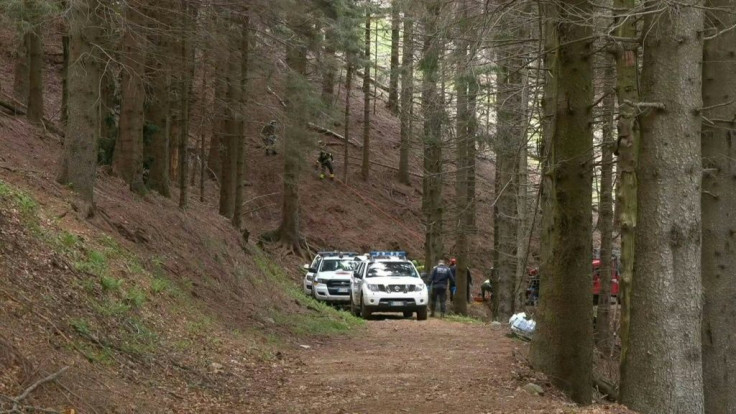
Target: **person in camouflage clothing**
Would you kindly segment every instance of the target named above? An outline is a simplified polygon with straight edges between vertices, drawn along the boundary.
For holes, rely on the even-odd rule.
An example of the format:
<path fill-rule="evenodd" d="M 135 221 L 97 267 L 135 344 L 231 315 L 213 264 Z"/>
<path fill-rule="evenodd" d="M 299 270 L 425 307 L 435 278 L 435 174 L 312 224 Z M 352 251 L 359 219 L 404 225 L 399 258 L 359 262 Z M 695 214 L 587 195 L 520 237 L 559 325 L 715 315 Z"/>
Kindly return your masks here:
<path fill-rule="evenodd" d="M 276 134 L 276 120 L 272 120 L 262 128 L 261 132 L 261 136 L 263 143 L 265 147 L 266 155 L 274 155 L 277 153 L 275 147 L 277 139 Z"/>

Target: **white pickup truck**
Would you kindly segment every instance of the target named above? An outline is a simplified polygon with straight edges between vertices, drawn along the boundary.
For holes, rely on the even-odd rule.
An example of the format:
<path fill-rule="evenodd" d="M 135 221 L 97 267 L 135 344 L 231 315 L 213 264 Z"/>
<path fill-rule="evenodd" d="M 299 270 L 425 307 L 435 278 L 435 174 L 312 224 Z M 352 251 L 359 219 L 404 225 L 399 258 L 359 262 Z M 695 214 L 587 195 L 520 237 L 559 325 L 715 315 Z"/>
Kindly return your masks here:
<path fill-rule="evenodd" d="M 412 262 L 401 257 L 384 257 L 382 258 L 374 258 L 360 264 L 352 274 L 350 281 L 350 303 L 351 311 L 354 315 L 368 318 L 375 312 L 400 312 L 406 317 L 410 317 L 416 312 L 417 320 L 427 320 L 428 289 Z"/>

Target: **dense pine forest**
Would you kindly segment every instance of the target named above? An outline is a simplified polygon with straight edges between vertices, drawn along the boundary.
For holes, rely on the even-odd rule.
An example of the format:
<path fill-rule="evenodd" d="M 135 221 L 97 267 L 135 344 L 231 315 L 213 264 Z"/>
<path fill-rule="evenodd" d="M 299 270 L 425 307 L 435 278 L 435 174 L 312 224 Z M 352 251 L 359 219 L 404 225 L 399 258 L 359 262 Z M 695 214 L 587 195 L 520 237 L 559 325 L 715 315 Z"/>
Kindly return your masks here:
<path fill-rule="evenodd" d="M 425 412 L 736 413 L 736 285 L 730 272 L 736 265 L 736 5 L 734 0 L 219 0 L 0 0 L 0 413 L 205 412 L 398 412 Z M 424 291 L 423 317 L 375 315 L 321 300 L 315 293 L 322 259 L 367 253 L 365 268 L 382 260 L 377 252 L 398 252 L 418 279 L 409 286 L 366 284 L 370 290 Z M 427 319 L 427 306 L 434 316 L 437 269 L 453 263 L 448 316 Z M 521 312 L 535 324 L 524 336 L 511 328 Z M 349 266 L 350 302 L 363 277 Z"/>

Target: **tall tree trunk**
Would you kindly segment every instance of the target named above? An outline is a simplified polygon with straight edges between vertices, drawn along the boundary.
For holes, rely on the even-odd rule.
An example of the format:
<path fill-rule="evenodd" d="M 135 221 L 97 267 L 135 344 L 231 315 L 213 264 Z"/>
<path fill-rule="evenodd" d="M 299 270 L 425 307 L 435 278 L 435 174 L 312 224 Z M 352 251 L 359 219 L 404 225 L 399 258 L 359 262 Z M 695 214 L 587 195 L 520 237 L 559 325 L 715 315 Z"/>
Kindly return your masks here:
<path fill-rule="evenodd" d="M 29 30 L 25 32 L 19 32 L 19 37 L 15 54 L 14 75 L 13 93 L 15 100 L 26 106 L 29 92 L 29 70 L 30 72 L 29 63 L 31 34 Z"/>
<path fill-rule="evenodd" d="M 90 215 L 94 209 L 93 198 L 96 173 L 98 118 L 99 84 L 102 73 L 99 63 L 99 51 L 92 45 L 100 41 L 102 34 L 100 22 L 95 11 L 98 6 L 97 0 L 72 0 L 68 14 L 69 24 L 71 65 L 69 69 L 70 108 L 63 153 L 61 161 L 61 170 L 57 180 L 62 184 L 71 186 L 81 197 L 83 204 L 80 209 L 82 215 Z"/>
<path fill-rule="evenodd" d="M 456 283 L 457 289 L 454 299 L 453 310 L 460 315 L 467 315 L 467 280 L 469 248 L 467 222 L 467 207 L 468 199 L 467 195 L 468 133 L 468 125 L 470 116 L 468 104 L 468 68 L 469 62 L 467 38 L 469 31 L 462 25 L 458 32 L 458 38 L 456 42 L 454 56 L 456 67 L 455 81 L 456 101 L 456 174 L 455 187 L 456 225 L 454 230 L 456 235 L 455 256 L 457 261 L 456 266 Z M 467 2 L 464 0 L 457 3 L 456 14 L 457 18 L 464 21 L 467 17 Z"/>
<path fill-rule="evenodd" d="M 30 122 L 36 124 L 41 124 L 44 112 L 43 91 L 44 88 L 43 81 L 44 60 L 43 47 L 40 25 L 36 25 L 29 33 L 29 94 L 27 99 L 28 105 L 27 116 Z"/>
<path fill-rule="evenodd" d="M 246 142 L 243 115 L 245 113 L 247 98 L 248 67 L 250 50 L 250 38 L 249 34 L 250 26 L 250 21 L 247 8 L 242 22 L 241 51 L 242 55 L 241 64 L 241 93 L 239 106 L 241 114 L 237 147 L 236 176 L 235 206 L 232 224 L 240 231 L 242 224 L 242 207 L 244 199 L 245 173 L 245 146 Z"/>
<path fill-rule="evenodd" d="M 391 0 L 391 41 L 389 82 L 388 109 L 396 115 L 399 111 L 398 92 L 399 70 L 399 51 L 400 29 L 401 21 L 399 0 Z"/>
<path fill-rule="evenodd" d="M 736 104 L 733 99 L 736 95 L 736 31 L 730 30 L 736 23 L 736 16 L 732 14 L 722 14 L 716 10 L 735 10 L 736 4 L 735 0 L 708 0 L 706 4 L 711 25 L 705 33 L 710 36 L 718 34 L 714 39 L 706 36 L 703 67 L 703 105 L 706 109 L 703 114 L 705 119 L 702 138 L 703 176 L 702 213 L 702 274 L 704 298 L 702 338 L 703 342 L 703 365 L 705 412 L 715 414 L 724 414 L 736 412 L 736 395 L 733 391 L 734 378 L 736 378 L 736 331 L 733 326 L 736 313 L 736 281 L 731 270 L 736 269 L 736 231 L 734 215 L 736 211 L 736 194 L 732 180 L 736 173 Z"/>
<path fill-rule="evenodd" d="M 468 153 L 467 158 L 467 195 L 468 199 L 467 208 L 468 212 L 467 216 L 468 222 L 466 223 L 467 227 L 470 232 L 476 232 L 476 159 L 477 151 L 476 147 L 478 134 L 477 103 L 477 99 L 479 90 L 479 85 L 477 77 L 471 67 L 471 74 L 468 80 L 468 104 L 470 117 L 468 121 L 468 145 L 467 149 Z"/>
<path fill-rule="evenodd" d="M 413 56 L 414 52 L 413 45 L 414 38 L 413 33 L 413 19 L 407 11 L 404 18 L 403 27 L 404 31 L 403 36 L 401 74 L 401 93 L 400 116 L 400 156 L 398 173 L 399 181 L 404 184 L 409 184 L 409 153 L 411 148 L 412 128 L 413 88 Z"/>
<path fill-rule="evenodd" d="M 112 167 L 114 172 L 125 180 L 133 191 L 140 193 L 144 191 L 143 184 L 143 148 L 144 106 L 145 94 L 143 77 L 145 68 L 145 59 L 141 40 L 142 33 L 136 33 L 135 29 L 143 26 L 141 10 L 134 10 L 130 4 L 125 8 L 125 16 L 126 24 L 121 43 L 121 62 L 123 66 L 121 85 L 121 105 L 119 123 L 119 131 L 113 155 Z"/>
<path fill-rule="evenodd" d="M 615 154 L 618 155 L 617 172 L 620 177 L 619 183 L 616 187 L 616 220 L 619 224 L 621 233 L 621 253 L 620 288 L 621 310 L 619 334 L 621 341 L 621 361 L 625 360 L 629 349 L 628 341 L 631 289 L 634 274 L 635 236 L 637 221 L 637 187 L 636 168 L 638 161 L 638 149 L 640 141 L 640 130 L 637 118 L 637 108 L 624 102 L 639 102 L 639 81 L 637 60 L 638 48 L 636 19 L 629 17 L 636 4 L 636 0 L 613 0 L 618 38 L 637 40 L 637 41 L 622 42 L 616 55 L 616 91 L 619 110 L 618 137 Z M 625 366 L 620 364 L 620 377 L 624 377 Z"/>
<path fill-rule="evenodd" d="M 69 99 L 68 86 L 69 68 L 70 64 L 69 37 L 66 31 L 62 38 L 62 61 L 61 78 L 62 84 L 60 116 L 61 122 L 64 126 L 67 124 L 68 114 L 68 101 Z"/>
<path fill-rule="evenodd" d="M 189 3 L 185 0 L 181 0 L 179 6 L 181 13 L 179 24 L 181 38 L 180 43 L 181 81 L 179 86 L 180 112 L 179 161 L 179 187 L 180 193 L 179 206 L 182 210 L 187 207 L 189 195 L 189 158 L 188 154 L 190 121 L 190 98 L 194 73 L 194 48 L 192 42 L 192 27 L 195 20 L 197 11 L 195 3 Z"/>
<path fill-rule="evenodd" d="M 337 66 L 336 49 L 337 35 L 333 27 L 327 27 L 325 35 L 325 42 L 323 58 L 323 62 L 322 95 L 323 102 L 328 106 L 333 104 L 334 94 L 335 80 L 337 73 Z"/>
<path fill-rule="evenodd" d="M 208 165 L 219 181 L 220 179 L 223 166 L 222 154 L 225 149 L 226 141 L 225 132 L 227 116 L 227 81 L 226 76 L 221 75 L 227 70 L 227 63 L 229 51 L 227 47 L 222 47 L 222 43 L 226 41 L 225 39 L 219 39 L 217 51 L 214 57 L 215 61 L 215 71 L 218 75 L 215 77 L 214 88 L 214 103 L 215 113 L 213 125 L 213 132 L 209 150 L 208 161 Z"/>
<path fill-rule="evenodd" d="M 542 244 L 544 265 L 536 329 L 530 354 L 534 365 L 547 374 L 550 379 L 580 404 L 590 404 L 592 395 L 592 302 L 590 273 L 592 190 L 592 153 L 591 108 L 593 96 L 591 53 L 591 40 L 592 30 L 586 19 L 591 15 L 592 5 L 584 1 L 570 0 L 547 8 L 555 8 L 552 15 L 547 15 L 556 31 L 549 40 L 558 44 L 556 59 L 552 59 L 551 74 L 555 79 L 554 109 L 556 113 L 551 134 L 545 167 L 547 197 L 544 213 L 547 217 L 544 241 L 549 245 Z"/>
<path fill-rule="evenodd" d="M 520 124 L 526 120 L 519 115 L 521 108 L 521 77 L 517 60 L 512 57 L 518 52 L 507 47 L 499 53 L 500 68 L 497 77 L 497 132 L 495 142 L 496 164 L 495 172 L 494 237 L 494 264 L 492 305 L 493 309 L 493 319 L 501 321 L 508 320 L 514 311 L 518 224 L 517 209 L 518 177 L 517 173 L 519 148 L 521 144 L 523 128 Z"/>
<path fill-rule="evenodd" d="M 600 201 L 598 223 L 601 238 L 600 251 L 600 290 L 597 308 L 596 329 L 596 343 L 599 349 L 606 354 L 610 353 L 612 340 L 610 310 L 611 287 L 613 268 L 612 252 L 613 242 L 613 161 L 613 116 L 615 108 L 615 96 L 613 92 L 615 79 L 615 69 L 609 55 L 605 54 L 601 60 L 604 67 L 602 93 L 607 94 L 602 101 L 603 106 L 601 110 L 602 119 L 601 174 Z"/>
<path fill-rule="evenodd" d="M 150 81 L 150 95 L 148 99 L 148 104 L 144 107 L 146 121 L 145 132 L 148 138 L 147 143 L 144 147 L 145 154 L 144 159 L 149 166 L 148 187 L 165 197 L 170 197 L 169 152 L 169 99 L 170 69 L 166 57 L 169 50 L 166 37 L 160 32 L 158 27 L 152 26 L 153 33 L 149 36 L 152 47 L 152 52 L 147 66 L 150 72 L 147 76 Z M 159 22 L 166 22 L 166 15 L 152 3 L 147 3 L 147 12 Z"/>
<path fill-rule="evenodd" d="M 438 22 L 442 4 L 439 0 L 428 0 L 424 2 L 426 9 L 424 27 L 424 38 L 423 56 L 420 65 L 422 72 L 422 107 L 424 123 L 423 149 L 424 159 L 422 208 L 424 217 L 425 235 L 425 265 L 429 270 L 443 254 L 442 229 L 443 210 L 442 199 L 442 138 L 441 133 L 443 113 L 443 108 L 438 89 L 442 44 L 440 37 L 437 32 L 439 26 Z"/>
<path fill-rule="evenodd" d="M 348 55 L 346 60 L 347 60 L 345 95 L 344 130 L 344 152 L 343 181 L 346 185 L 348 181 L 348 168 L 349 164 L 348 161 L 350 138 L 350 103 L 352 88 L 353 69 L 354 65 L 352 61 L 352 55 Z"/>
<path fill-rule="evenodd" d="M 704 413 L 701 347 L 702 286 L 700 275 L 701 269 L 700 227 L 701 165 L 700 153 L 701 115 L 701 86 L 703 42 L 703 1 L 695 0 L 681 3 L 676 10 L 668 7 L 660 13 L 645 15 L 644 62 L 642 74 L 642 99 L 656 108 L 637 105 L 646 112 L 640 115 L 641 129 L 640 161 L 637 167 L 638 193 L 635 274 L 631 291 L 629 350 L 623 363 L 625 367 L 621 381 L 621 401 L 632 409 L 645 413 L 679 412 L 686 413 Z"/>
<path fill-rule="evenodd" d="M 363 127 L 363 148 L 361 174 L 363 180 L 368 180 L 370 172 L 370 69 L 371 65 L 370 56 L 371 45 L 370 44 L 371 20 L 370 11 L 366 10 L 365 33 L 365 52 L 364 57 L 365 61 L 363 81 L 364 106 Z"/>
<path fill-rule="evenodd" d="M 289 70 L 286 81 L 286 111 L 287 119 L 284 137 L 284 176 L 283 181 L 284 189 L 282 199 L 282 221 L 275 233 L 275 239 L 288 246 L 299 253 L 302 248 L 302 242 L 300 232 L 299 193 L 299 181 L 303 165 L 303 153 L 308 146 L 306 134 L 309 114 L 308 109 L 308 103 L 314 93 L 307 79 L 307 58 L 308 46 L 314 37 L 312 25 L 310 21 L 310 17 L 302 7 L 296 7 L 291 12 L 287 23 L 298 37 L 287 45 L 286 60 Z"/>
<path fill-rule="evenodd" d="M 241 41 L 241 30 L 228 30 L 229 56 L 227 63 L 227 119 L 225 123 L 224 149 L 221 153 L 220 199 L 219 210 L 220 214 L 229 218 L 233 217 L 235 206 L 235 198 L 238 148 L 238 142 L 242 133 L 242 115 L 240 111 L 241 85 L 241 55 L 240 51 Z"/>

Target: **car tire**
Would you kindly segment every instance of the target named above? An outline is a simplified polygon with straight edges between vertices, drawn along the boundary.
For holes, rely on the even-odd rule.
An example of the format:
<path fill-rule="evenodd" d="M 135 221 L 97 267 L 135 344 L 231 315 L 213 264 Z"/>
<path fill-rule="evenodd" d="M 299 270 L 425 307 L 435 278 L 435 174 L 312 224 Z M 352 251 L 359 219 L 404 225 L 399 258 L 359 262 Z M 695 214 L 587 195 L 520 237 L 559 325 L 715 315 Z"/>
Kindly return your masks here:
<path fill-rule="evenodd" d="M 427 320 L 427 308 L 426 306 L 417 310 L 416 315 L 417 313 L 417 321 L 423 321 Z"/>
<path fill-rule="evenodd" d="M 404 317 L 407 318 L 411 318 L 413 316 L 413 312 L 409 311 L 404 311 L 403 314 Z"/>
<path fill-rule="evenodd" d="M 360 314 L 363 319 L 368 319 L 372 316 L 372 311 L 365 306 L 364 301 L 362 296 L 361 299 Z"/>

